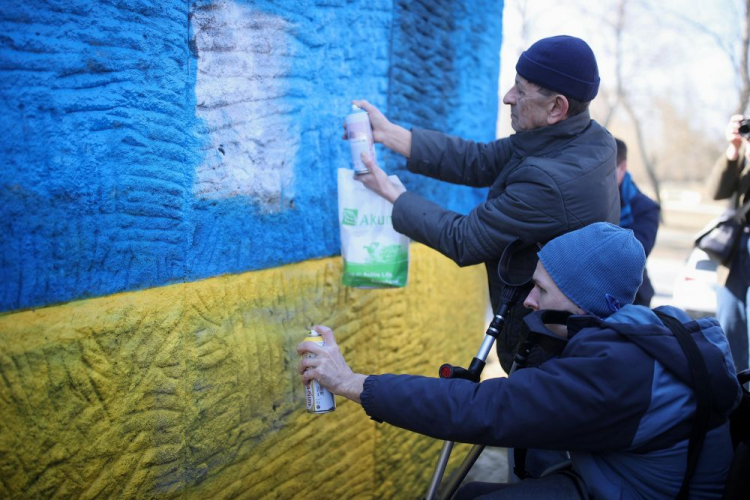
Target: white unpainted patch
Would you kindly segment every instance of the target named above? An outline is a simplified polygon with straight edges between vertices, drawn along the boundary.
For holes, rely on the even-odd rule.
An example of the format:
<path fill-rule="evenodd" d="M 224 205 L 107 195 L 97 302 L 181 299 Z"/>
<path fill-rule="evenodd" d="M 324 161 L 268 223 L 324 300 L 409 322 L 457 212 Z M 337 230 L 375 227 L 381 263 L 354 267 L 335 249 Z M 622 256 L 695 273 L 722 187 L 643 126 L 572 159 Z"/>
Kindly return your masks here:
<path fill-rule="evenodd" d="M 287 78 L 291 64 L 290 26 L 288 21 L 231 1 L 219 1 L 193 13 L 192 20 L 195 47 L 198 55 L 196 86 L 197 116 L 206 124 L 209 138 L 203 162 L 196 170 L 194 195 L 206 199 L 221 199 L 239 196 L 250 196 L 265 209 L 274 212 L 286 209 L 293 198 L 293 164 L 299 145 L 299 131 L 290 103 L 285 102 L 289 89 Z"/>

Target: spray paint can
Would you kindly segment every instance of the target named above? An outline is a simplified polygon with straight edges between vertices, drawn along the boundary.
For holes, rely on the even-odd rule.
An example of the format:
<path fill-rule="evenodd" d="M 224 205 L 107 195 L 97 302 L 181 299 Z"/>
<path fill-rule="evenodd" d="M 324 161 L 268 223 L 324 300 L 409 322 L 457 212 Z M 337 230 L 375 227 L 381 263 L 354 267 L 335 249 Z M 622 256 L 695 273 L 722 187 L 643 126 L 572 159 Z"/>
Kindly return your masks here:
<path fill-rule="evenodd" d="M 312 380 L 306 387 L 306 402 L 307 412 L 315 414 L 321 414 L 330 412 L 336 410 L 335 398 L 333 394 L 322 386 L 316 380 Z M 321 346 L 326 345 L 321 335 L 312 329 L 305 341 L 309 341 Z M 307 354 L 306 357 L 315 357 L 315 354 Z"/>
<path fill-rule="evenodd" d="M 375 158 L 375 153 L 373 135 L 368 113 L 364 109 L 352 104 L 351 113 L 345 117 L 345 121 L 353 168 L 355 174 L 365 174 L 370 171 L 361 160 L 361 155 L 364 151 L 370 158 Z"/>

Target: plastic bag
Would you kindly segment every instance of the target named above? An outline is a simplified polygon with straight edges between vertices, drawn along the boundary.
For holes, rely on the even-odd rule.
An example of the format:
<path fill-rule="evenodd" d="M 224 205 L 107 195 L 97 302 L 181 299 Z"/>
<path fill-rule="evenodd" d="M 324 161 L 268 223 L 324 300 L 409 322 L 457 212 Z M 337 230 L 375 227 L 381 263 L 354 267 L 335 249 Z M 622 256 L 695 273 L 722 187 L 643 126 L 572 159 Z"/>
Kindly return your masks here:
<path fill-rule="evenodd" d="M 392 204 L 377 194 L 369 190 L 359 181 L 355 179 L 352 169 L 338 169 L 338 205 L 342 255 L 344 264 L 342 283 L 346 286 L 362 288 L 404 287 L 407 283 L 409 258 L 409 238 L 395 231 L 392 224 Z M 400 180 L 395 176 L 389 176 L 390 180 L 400 185 Z"/>

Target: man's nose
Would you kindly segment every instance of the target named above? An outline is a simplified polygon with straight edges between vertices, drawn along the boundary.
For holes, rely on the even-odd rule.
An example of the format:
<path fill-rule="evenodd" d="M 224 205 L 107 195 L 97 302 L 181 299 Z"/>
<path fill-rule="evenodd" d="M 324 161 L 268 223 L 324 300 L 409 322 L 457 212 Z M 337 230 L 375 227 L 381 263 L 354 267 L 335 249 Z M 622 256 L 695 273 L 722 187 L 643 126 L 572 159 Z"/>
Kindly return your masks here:
<path fill-rule="evenodd" d="M 512 87 L 505 95 L 503 98 L 503 103 L 507 105 L 510 105 L 515 104 L 515 97 L 514 88 L 516 87 Z"/>
<path fill-rule="evenodd" d="M 539 309 L 536 299 L 535 295 L 536 295 L 534 290 L 532 288 L 532 290 L 528 295 L 524 301 L 523 303 L 524 307 L 531 309 L 535 311 Z"/>

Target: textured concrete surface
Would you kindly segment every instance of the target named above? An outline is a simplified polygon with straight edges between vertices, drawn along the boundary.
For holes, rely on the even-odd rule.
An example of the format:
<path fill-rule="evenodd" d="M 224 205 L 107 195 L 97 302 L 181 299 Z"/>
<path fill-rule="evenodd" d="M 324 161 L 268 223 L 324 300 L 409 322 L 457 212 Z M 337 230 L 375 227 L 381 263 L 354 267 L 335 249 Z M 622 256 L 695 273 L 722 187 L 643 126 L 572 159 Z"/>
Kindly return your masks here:
<path fill-rule="evenodd" d="M 359 290 L 340 287 L 341 259 L 323 259 L 279 268 L 94 299 L 0 316 L 0 498 L 416 498 L 426 489 L 441 443 L 369 420 L 359 406 L 339 398 L 336 412 L 315 417 L 304 412 L 304 392 L 296 374 L 296 347 L 312 324 L 323 323 L 333 327 L 354 369 L 367 373 L 400 372 L 434 375 L 443 361 L 467 365 L 484 335 L 484 289 L 486 277 L 482 266 L 461 269 L 432 250 L 413 244 L 410 283 L 404 290 Z M 460 446 L 453 456 L 461 457 L 469 448 Z"/>
<path fill-rule="evenodd" d="M 335 326 L 359 370 L 431 373 L 444 361 L 467 363 L 481 339 L 486 283 L 483 270 L 462 270 L 430 251 L 413 245 L 409 287 L 400 290 L 366 291 L 341 287 L 335 172 L 349 163 L 348 145 L 340 139 L 342 121 L 353 98 L 367 98 L 403 126 L 439 129 L 477 140 L 493 140 L 496 117 L 502 0 L 415 0 L 42 0 L 4 3 L 0 17 L 0 312 L 0 498 L 408 498 L 422 495 L 441 444 L 368 421 L 356 405 L 343 403 L 333 415 L 311 417 L 303 411 L 302 388 L 296 383 L 294 347 L 314 322 Z M 379 150 L 380 162 L 411 189 L 464 214 L 483 199 L 484 191 L 440 184 L 405 172 L 403 160 Z M 457 340 L 474 331 L 479 338 L 464 345 Z"/>
<path fill-rule="evenodd" d="M 336 170 L 349 164 L 348 144 L 340 139 L 343 120 L 353 98 L 367 98 L 402 125 L 433 128 L 479 140 L 494 139 L 502 1 L 478 0 L 469 6 L 458 0 L 345 1 L 117 0 L 7 2 L 0 11 L 0 174 L 0 310 L 14 310 L 270 267 L 339 254 L 340 242 L 336 222 Z M 446 186 L 403 172 L 403 161 L 380 151 L 381 164 L 404 179 L 407 187 L 465 213 L 484 198 L 482 190 Z"/>

